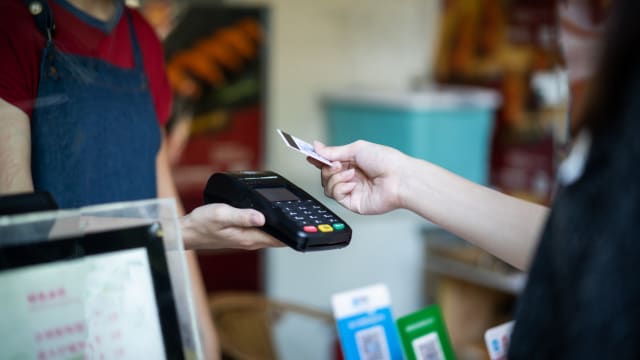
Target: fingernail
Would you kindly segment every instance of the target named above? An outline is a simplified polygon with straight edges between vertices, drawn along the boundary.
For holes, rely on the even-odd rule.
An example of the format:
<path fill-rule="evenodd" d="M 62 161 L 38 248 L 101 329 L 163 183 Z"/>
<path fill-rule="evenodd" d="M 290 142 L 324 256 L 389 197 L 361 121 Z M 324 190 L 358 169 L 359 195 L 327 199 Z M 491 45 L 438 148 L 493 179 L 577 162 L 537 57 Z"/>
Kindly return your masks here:
<path fill-rule="evenodd" d="M 251 221 L 252 225 L 257 226 L 261 225 L 262 223 L 262 218 L 259 214 L 255 214 L 255 213 L 251 215 Z"/>

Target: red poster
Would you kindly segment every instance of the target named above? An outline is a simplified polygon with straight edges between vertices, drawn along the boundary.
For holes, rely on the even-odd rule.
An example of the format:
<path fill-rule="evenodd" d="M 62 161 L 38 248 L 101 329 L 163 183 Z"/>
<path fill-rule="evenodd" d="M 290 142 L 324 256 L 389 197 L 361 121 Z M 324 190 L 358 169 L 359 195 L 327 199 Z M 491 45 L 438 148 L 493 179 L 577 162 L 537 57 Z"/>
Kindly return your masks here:
<path fill-rule="evenodd" d="M 265 32 L 265 10 L 259 7 L 239 7 L 200 5 L 194 4 L 183 10 L 175 27 L 169 34 L 165 41 L 168 75 L 175 94 L 174 115 L 169 125 L 169 140 L 174 179 L 186 212 L 202 204 L 202 191 L 210 175 L 215 171 L 260 169 L 263 162 L 263 132 L 265 120 Z"/>

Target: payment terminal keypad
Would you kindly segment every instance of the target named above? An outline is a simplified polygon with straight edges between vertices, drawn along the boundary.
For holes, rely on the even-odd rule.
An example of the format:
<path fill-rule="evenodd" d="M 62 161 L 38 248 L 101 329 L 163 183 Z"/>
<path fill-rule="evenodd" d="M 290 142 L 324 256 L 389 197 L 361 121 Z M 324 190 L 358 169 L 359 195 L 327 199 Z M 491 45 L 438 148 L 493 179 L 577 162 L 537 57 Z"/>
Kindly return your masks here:
<path fill-rule="evenodd" d="M 212 174 L 208 181 L 203 194 L 205 203 L 225 203 L 238 208 L 253 208 L 264 214 L 265 222 L 259 229 L 274 237 L 294 249 L 301 252 L 326 250 L 343 248 L 349 245 L 352 235 L 352 229 L 346 222 L 319 201 L 302 189 L 275 172 L 269 171 L 240 171 L 238 172 L 219 172 Z"/>
<path fill-rule="evenodd" d="M 295 221 L 298 226 L 304 231 L 309 233 L 318 232 L 327 232 L 340 231 L 344 229 L 345 225 L 330 212 L 325 208 L 312 200 L 295 200 L 291 201 L 285 201 L 275 202 L 274 205 L 282 211 L 286 216 Z"/>

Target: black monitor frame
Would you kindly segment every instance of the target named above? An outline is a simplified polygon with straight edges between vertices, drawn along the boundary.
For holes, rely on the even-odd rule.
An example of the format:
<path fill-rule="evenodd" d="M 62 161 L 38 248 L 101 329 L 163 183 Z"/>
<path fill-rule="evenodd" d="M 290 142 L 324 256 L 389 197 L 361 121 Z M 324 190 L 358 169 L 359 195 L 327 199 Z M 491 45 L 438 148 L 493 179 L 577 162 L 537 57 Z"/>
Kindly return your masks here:
<path fill-rule="evenodd" d="M 11 215 L 27 213 L 39 211 L 46 211 L 58 209 L 57 203 L 49 192 L 43 191 L 36 191 L 36 192 L 2 195 L 0 197 L 0 216 L 7 215 Z"/>

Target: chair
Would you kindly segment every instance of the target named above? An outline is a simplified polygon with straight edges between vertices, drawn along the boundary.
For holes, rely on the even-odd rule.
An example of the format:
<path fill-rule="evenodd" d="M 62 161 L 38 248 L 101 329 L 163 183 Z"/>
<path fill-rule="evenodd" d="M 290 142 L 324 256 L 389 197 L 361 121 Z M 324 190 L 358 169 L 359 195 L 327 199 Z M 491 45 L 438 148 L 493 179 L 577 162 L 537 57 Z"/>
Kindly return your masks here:
<path fill-rule="evenodd" d="M 335 323 L 331 314 L 320 310 L 287 302 L 270 299 L 261 294 L 250 292 L 239 292 L 225 291 L 210 295 L 209 304 L 212 317 L 218 333 L 221 350 L 225 359 L 244 360 L 264 359 L 265 360 L 278 359 L 277 347 L 274 342 L 273 329 L 274 325 L 288 313 L 295 313 L 326 324 L 335 328 Z"/>

